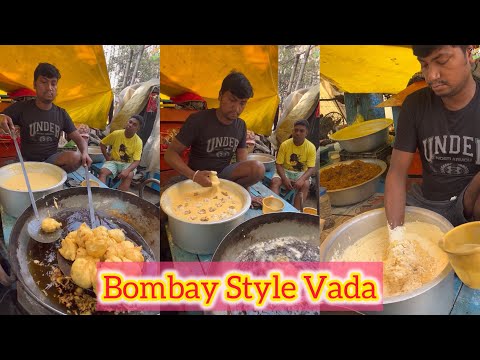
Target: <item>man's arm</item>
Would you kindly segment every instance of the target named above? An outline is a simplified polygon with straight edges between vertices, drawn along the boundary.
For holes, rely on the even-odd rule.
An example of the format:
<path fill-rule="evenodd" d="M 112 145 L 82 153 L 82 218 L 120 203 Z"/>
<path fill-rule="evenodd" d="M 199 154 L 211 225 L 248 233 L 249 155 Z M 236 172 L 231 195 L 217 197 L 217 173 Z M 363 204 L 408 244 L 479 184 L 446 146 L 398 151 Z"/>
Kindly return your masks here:
<path fill-rule="evenodd" d="M 131 172 L 139 165 L 140 161 L 141 160 L 138 160 L 133 162 L 118 175 L 119 178 L 122 179 L 126 178 L 129 174 Z"/>
<path fill-rule="evenodd" d="M 236 161 L 239 162 L 247 160 L 248 152 L 247 148 L 237 148 L 236 153 Z"/>
<path fill-rule="evenodd" d="M 292 184 L 289 178 L 286 176 L 283 165 L 286 161 L 286 159 L 285 155 L 286 149 L 285 142 L 283 142 L 279 147 L 275 162 L 277 174 L 281 177 L 282 183 L 287 190 L 292 190 L 293 188 Z"/>
<path fill-rule="evenodd" d="M 282 164 L 280 164 L 276 163 L 276 170 L 278 174 L 281 178 L 282 180 L 282 184 L 289 190 L 293 189 L 293 187 L 290 180 L 286 175 Z"/>
<path fill-rule="evenodd" d="M 107 146 L 101 142 L 100 143 L 100 148 L 102 152 L 102 153 L 104 156 L 106 161 L 110 161 L 111 160 L 111 156 L 109 155 L 107 150 Z"/>
<path fill-rule="evenodd" d="M 164 157 L 166 162 L 175 170 L 181 174 L 191 179 L 195 172 L 191 169 L 188 166 L 180 156 L 187 147 L 181 143 L 175 138 L 169 145 L 166 152 Z"/>
<path fill-rule="evenodd" d="M 20 119 L 22 113 L 25 107 L 25 102 L 16 102 L 4 109 L 4 111 L 0 115 L 0 128 L 4 130 L 8 135 L 11 131 L 15 131 L 15 125 L 22 127 Z"/>
<path fill-rule="evenodd" d="M 125 169 L 129 173 L 136 169 L 139 164 L 140 164 L 140 160 L 137 160 L 133 162 Z"/>
<path fill-rule="evenodd" d="M 409 168 L 413 158 L 413 153 L 393 149 L 393 150 L 390 162 L 390 167 L 386 177 L 384 202 L 386 215 L 388 223 L 391 229 L 404 224 L 405 209 L 406 201 L 406 181 Z"/>
<path fill-rule="evenodd" d="M 0 128 L 4 130 L 6 133 L 10 133 L 10 131 L 15 131 L 15 128 L 12 120 L 8 115 L 4 114 L 0 114 Z"/>
<path fill-rule="evenodd" d="M 236 151 L 236 162 L 239 162 L 247 160 L 248 152 L 246 141 L 247 137 L 247 131 L 246 124 L 242 119 L 243 128 L 243 132 L 242 136 L 239 140 L 239 142 Z"/>
<path fill-rule="evenodd" d="M 301 189 L 305 181 L 306 181 L 312 176 L 315 171 L 315 167 L 310 167 L 301 175 L 295 182 L 295 189 L 296 187 L 299 191 Z"/>
<path fill-rule="evenodd" d="M 76 130 L 68 134 L 68 135 L 76 144 L 81 154 L 82 158 L 82 166 L 87 166 L 89 167 L 92 163 L 92 161 L 88 154 L 88 147 L 86 142 L 81 136 L 78 131 L 79 130 Z"/>
<path fill-rule="evenodd" d="M 166 162 L 175 170 L 188 178 L 193 180 L 197 183 L 203 186 L 212 186 L 210 179 L 209 180 L 210 171 L 194 171 L 185 163 L 181 157 L 181 155 L 187 147 L 175 138 L 174 138 L 168 147 L 164 157 Z M 195 178 L 193 178 L 195 174 Z"/>

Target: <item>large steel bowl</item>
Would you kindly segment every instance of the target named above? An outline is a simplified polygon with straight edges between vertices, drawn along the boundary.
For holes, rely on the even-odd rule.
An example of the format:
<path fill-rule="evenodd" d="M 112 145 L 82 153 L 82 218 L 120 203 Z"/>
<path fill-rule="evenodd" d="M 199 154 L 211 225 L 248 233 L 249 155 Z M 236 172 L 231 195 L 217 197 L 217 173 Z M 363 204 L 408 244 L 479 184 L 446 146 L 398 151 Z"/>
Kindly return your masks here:
<path fill-rule="evenodd" d="M 28 234 L 27 225 L 35 216 L 32 206 L 29 206 L 16 221 L 11 233 L 9 241 L 9 262 L 14 273 L 18 280 L 17 285 L 19 302 L 28 313 L 45 315 L 66 314 L 68 310 L 59 303 L 57 298 L 52 296 L 53 289 L 46 283 L 38 282 L 40 277 L 44 279 L 50 276 L 51 266 L 57 266 L 56 256 L 52 256 L 62 240 L 49 244 L 36 243 Z M 145 258 L 150 261 L 160 261 L 160 209 L 153 204 L 131 193 L 105 188 L 92 188 L 92 200 L 96 219 L 108 227 L 115 227 L 122 228 L 130 239 L 138 245 L 142 246 L 142 252 Z M 60 219 L 65 226 L 63 230 L 63 235 L 77 227 L 83 222 L 89 224 L 88 199 L 85 188 L 75 187 L 61 190 L 38 199 L 36 203 L 40 217 L 50 216 Z M 43 265 L 39 267 L 32 267 L 32 260 L 39 260 Z M 33 268 L 37 270 L 32 272 Z"/>
<path fill-rule="evenodd" d="M 247 155 L 247 160 L 256 160 L 262 163 L 263 163 L 266 172 L 276 171 L 275 170 L 275 163 L 276 159 L 275 156 L 269 154 L 257 153 L 252 153 Z"/>
<path fill-rule="evenodd" d="M 330 136 L 331 139 L 339 142 L 340 146 L 345 150 L 352 153 L 367 152 L 375 149 L 386 143 L 387 143 L 389 134 L 388 129 L 392 124 L 393 120 L 384 118 L 386 119 L 381 119 L 369 120 L 349 126 L 336 132 Z"/>
<path fill-rule="evenodd" d="M 386 171 L 387 165 L 384 161 L 377 159 L 355 159 L 368 163 L 379 165 L 381 167 L 381 171 L 374 177 L 360 184 L 345 188 L 334 190 L 327 190 L 327 194 L 329 195 L 330 201 L 333 206 L 344 206 L 358 203 L 372 196 L 376 191 L 376 187 L 380 180 L 380 176 Z M 344 164 L 345 165 L 351 164 L 354 160 L 349 160 L 329 165 L 320 169 L 320 185 L 321 183 L 321 173 L 327 169 Z"/>
<path fill-rule="evenodd" d="M 203 188 L 189 179 L 173 185 L 163 192 L 160 201 L 160 205 L 162 209 L 168 216 L 168 224 L 172 237 L 173 242 L 182 249 L 192 253 L 204 255 L 213 254 L 215 250 L 226 234 L 244 221 L 244 216 L 251 204 L 251 198 L 249 192 L 241 186 L 233 182 L 224 179 L 220 179 L 221 187 L 230 191 L 235 192 L 242 200 L 243 205 L 239 213 L 230 218 L 218 221 L 204 223 L 198 222 L 188 222 L 177 217 L 172 208 L 172 196 L 180 196 L 188 192 Z"/>
<path fill-rule="evenodd" d="M 382 314 L 449 314 L 455 299 L 454 286 L 454 271 L 448 262 L 446 266 L 438 276 L 428 283 L 408 293 L 384 298 Z M 320 246 L 320 261 L 331 261 L 334 256 L 342 255 L 346 248 L 373 231 L 383 226 L 387 226 L 387 222 L 384 208 L 381 208 L 362 213 L 341 225 L 330 234 Z M 405 212 L 405 222 L 418 221 L 426 222 L 437 226 L 445 233 L 453 228 L 452 224 L 442 216 L 430 210 L 407 206 Z"/>
<path fill-rule="evenodd" d="M 93 163 L 98 163 L 105 162 L 105 158 L 101 150 L 100 146 L 88 146 L 88 153 Z"/>
<path fill-rule="evenodd" d="M 3 181 L 14 175 L 23 174 L 21 164 L 17 162 L 4 166 L 0 168 L 0 202 L 3 206 L 5 211 L 10 215 L 17 218 L 31 205 L 29 194 L 27 189 L 23 190 L 14 190 L 6 188 L 2 185 Z M 33 195 L 36 200 L 48 194 L 62 189 L 63 185 L 67 178 L 67 173 L 61 168 L 53 164 L 41 162 L 24 162 L 27 173 L 42 173 L 51 175 L 57 178 L 58 181 L 55 185 L 35 190 L 32 190 Z"/>

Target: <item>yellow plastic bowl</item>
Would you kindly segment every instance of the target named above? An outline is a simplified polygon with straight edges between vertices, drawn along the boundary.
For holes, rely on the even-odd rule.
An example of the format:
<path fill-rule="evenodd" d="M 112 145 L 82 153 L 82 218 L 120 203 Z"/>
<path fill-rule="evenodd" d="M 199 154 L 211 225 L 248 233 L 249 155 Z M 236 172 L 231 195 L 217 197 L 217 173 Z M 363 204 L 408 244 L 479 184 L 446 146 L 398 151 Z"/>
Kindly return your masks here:
<path fill-rule="evenodd" d="M 464 224 L 454 228 L 445 234 L 443 239 L 438 244 L 448 255 L 450 263 L 458 276 L 468 287 L 475 289 L 480 289 L 480 221 L 477 221 Z M 465 244 L 474 244 L 465 246 Z"/>
<path fill-rule="evenodd" d="M 311 214 L 313 215 L 317 215 L 317 209 L 316 209 L 312 207 L 304 207 L 303 209 L 303 213 Z"/>
<path fill-rule="evenodd" d="M 280 212 L 282 211 L 284 207 L 284 203 L 279 199 L 275 197 L 271 196 L 267 197 L 262 200 L 262 210 L 264 214 L 275 212 Z"/>
<path fill-rule="evenodd" d="M 90 180 L 90 186 L 93 187 L 100 187 L 100 185 L 97 181 L 93 180 Z M 80 184 L 80 185 L 85 187 L 87 186 L 86 181 L 87 180 L 83 180 Z"/>

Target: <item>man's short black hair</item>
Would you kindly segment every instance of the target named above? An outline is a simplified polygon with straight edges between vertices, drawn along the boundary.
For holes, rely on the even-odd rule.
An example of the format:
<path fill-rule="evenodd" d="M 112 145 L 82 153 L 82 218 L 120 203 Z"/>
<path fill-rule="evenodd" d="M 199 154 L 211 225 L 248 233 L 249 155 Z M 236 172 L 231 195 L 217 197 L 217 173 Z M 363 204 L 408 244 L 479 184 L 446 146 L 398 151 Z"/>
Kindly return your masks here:
<path fill-rule="evenodd" d="M 308 131 L 309 127 L 309 124 L 307 120 L 306 120 L 300 119 L 302 120 L 298 120 L 294 123 L 294 127 L 298 125 L 300 125 L 305 126 Z"/>
<path fill-rule="evenodd" d="M 137 115 L 133 115 L 129 118 L 133 118 L 136 119 L 139 123 L 139 129 L 143 128 L 144 123 L 144 119 L 141 115 L 135 114 Z"/>
<path fill-rule="evenodd" d="M 248 99 L 253 97 L 253 89 L 250 82 L 243 73 L 232 70 L 229 75 L 224 78 L 220 91 L 220 95 L 229 90 L 232 94 L 241 99 Z"/>
<path fill-rule="evenodd" d="M 43 76 L 49 78 L 55 78 L 58 80 L 62 77 L 59 71 L 54 65 L 47 63 L 39 63 L 34 72 L 34 83 L 38 78 L 39 76 Z"/>
<path fill-rule="evenodd" d="M 428 56 L 434 51 L 446 45 L 412 45 L 413 54 L 417 57 L 419 57 L 423 58 Z M 449 46 L 456 47 L 460 47 L 464 53 L 469 45 L 451 45 Z"/>

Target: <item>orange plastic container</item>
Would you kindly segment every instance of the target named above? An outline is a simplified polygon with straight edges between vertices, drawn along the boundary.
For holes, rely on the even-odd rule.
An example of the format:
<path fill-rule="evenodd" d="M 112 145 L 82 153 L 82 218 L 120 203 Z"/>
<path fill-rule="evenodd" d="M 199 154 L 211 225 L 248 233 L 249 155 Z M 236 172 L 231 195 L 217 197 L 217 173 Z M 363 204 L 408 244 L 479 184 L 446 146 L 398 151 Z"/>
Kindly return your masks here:
<path fill-rule="evenodd" d="M 17 156 L 16 150 L 15 147 L 13 140 L 10 135 L 8 135 L 0 134 L 0 157 L 13 157 Z M 21 143 L 20 138 L 17 134 L 17 142 L 20 146 Z"/>

